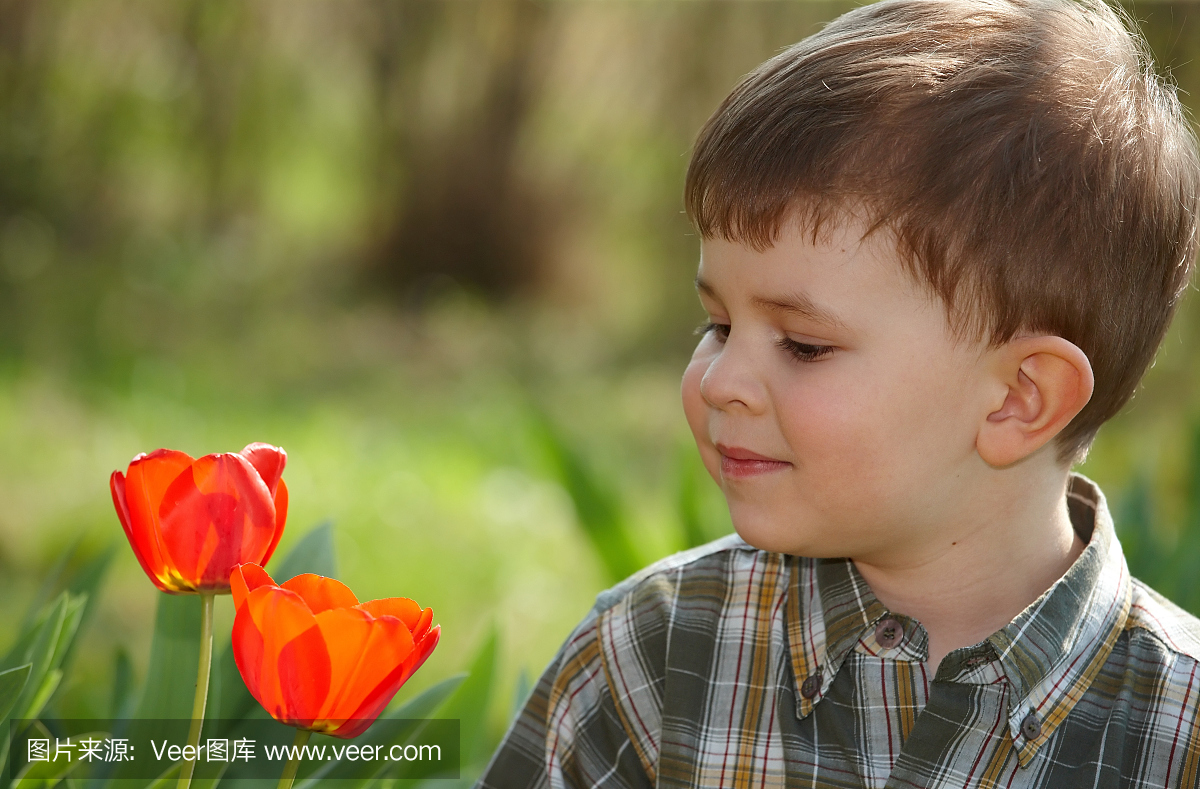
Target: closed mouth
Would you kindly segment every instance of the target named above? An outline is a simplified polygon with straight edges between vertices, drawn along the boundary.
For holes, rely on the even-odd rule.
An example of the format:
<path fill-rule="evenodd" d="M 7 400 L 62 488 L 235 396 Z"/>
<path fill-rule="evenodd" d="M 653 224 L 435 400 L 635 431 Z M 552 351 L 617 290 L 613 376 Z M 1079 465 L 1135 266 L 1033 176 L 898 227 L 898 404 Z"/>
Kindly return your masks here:
<path fill-rule="evenodd" d="M 716 446 L 721 455 L 721 466 L 722 476 L 728 478 L 741 478 L 752 477 L 784 470 L 791 467 L 791 463 L 766 456 L 741 447 L 729 447 L 718 443 Z"/>

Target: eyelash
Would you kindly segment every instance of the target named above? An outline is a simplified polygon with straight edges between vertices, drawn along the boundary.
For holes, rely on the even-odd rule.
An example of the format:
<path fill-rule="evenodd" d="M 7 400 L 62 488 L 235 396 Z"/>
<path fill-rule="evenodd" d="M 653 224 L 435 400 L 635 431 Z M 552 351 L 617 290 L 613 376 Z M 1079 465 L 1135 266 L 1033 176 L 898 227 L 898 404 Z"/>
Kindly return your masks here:
<path fill-rule="evenodd" d="M 829 354 L 835 349 L 831 346 L 823 346 L 800 343 L 785 336 L 777 340 L 776 344 L 795 359 L 802 362 L 811 362 Z M 721 343 L 728 337 L 730 326 L 727 324 L 721 324 L 710 322 L 700 326 L 696 331 L 697 334 L 704 334 L 715 333 Z"/>

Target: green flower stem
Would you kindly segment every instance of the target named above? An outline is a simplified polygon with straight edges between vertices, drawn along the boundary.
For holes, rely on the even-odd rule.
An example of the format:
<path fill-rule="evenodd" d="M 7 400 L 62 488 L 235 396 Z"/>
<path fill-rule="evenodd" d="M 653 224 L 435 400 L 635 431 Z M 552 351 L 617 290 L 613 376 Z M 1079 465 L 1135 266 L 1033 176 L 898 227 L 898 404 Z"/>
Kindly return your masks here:
<path fill-rule="evenodd" d="M 210 675 L 213 635 L 214 593 L 201 593 L 202 611 L 199 662 L 196 686 L 188 744 L 198 750 L 200 736 L 203 725 Z M 195 766 L 196 760 L 183 760 L 176 789 L 189 789 Z"/>
<path fill-rule="evenodd" d="M 293 743 L 292 756 L 286 764 L 276 789 L 291 789 L 298 770 L 301 749 L 309 741 L 312 731 L 298 728 Z"/>

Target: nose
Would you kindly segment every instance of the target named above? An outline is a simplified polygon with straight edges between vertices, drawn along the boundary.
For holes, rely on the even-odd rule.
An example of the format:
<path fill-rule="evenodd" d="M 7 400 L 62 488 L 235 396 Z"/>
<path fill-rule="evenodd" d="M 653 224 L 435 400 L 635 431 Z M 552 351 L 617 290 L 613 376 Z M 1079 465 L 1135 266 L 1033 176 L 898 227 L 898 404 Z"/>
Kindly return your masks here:
<path fill-rule="evenodd" d="M 761 413 L 765 408 L 767 400 L 765 387 L 752 349 L 745 340 L 739 337 L 736 332 L 731 332 L 724 345 L 711 359 L 700 381 L 700 394 L 711 407 L 722 410 L 743 410 L 750 413 Z"/>

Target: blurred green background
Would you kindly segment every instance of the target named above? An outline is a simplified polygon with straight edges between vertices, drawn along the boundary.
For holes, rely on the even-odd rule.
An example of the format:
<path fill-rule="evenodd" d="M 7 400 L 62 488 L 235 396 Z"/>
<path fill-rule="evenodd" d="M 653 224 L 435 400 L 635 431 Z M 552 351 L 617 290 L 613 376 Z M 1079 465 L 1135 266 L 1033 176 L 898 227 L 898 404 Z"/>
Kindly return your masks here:
<path fill-rule="evenodd" d="M 126 546 L 108 494 L 108 476 L 138 452 L 166 445 L 198 456 L 264 440 L 287 449 L 291 512 L 280 555 L 319 522 L 332 521 L 342 578 L 362 599 L 403 594 L 435 608 L 444 642 L 400 698 L 464 669 L 494 627 L 499 643 L 483 751 L 498 739 L 518 698 L 601 590 L 626 571 L 730 530 L 722 500 L 696 461 L 678 401 L 677 384 L 702 316 L 691 286 L 699 245 L 682 212 L 681 191 L 690 143 L 705 118 L 744 72 L 851 6 L 824 2 L 515 2 L 511 0 L 66 2 L 2 1 L 0 20 L 0 645 L 9 643 L 55 559 L 76 542 L 75 565 L 115 544 L 116 560 L 82 641 L 85 655 L 53 703 L 62 714 L 104 716 L 118 650 L 132 655 L 135 678 L 144 674 L 156 595 Z M 1133 571 L 1200 613 L 1200 323 L 1189 295 L 1141 391 L 1102 433 L 1083 471 L 1099 481 L 1115 504 Z M 1189 104 L 1200 90 L 1200 5 L 1157 3 L 1128 6 Z M 233 616 L 228 598 L 218 600 L 218 643 Z"/>

